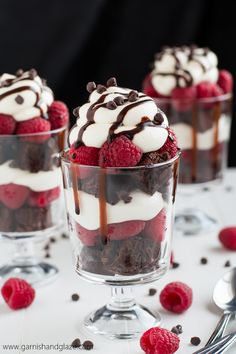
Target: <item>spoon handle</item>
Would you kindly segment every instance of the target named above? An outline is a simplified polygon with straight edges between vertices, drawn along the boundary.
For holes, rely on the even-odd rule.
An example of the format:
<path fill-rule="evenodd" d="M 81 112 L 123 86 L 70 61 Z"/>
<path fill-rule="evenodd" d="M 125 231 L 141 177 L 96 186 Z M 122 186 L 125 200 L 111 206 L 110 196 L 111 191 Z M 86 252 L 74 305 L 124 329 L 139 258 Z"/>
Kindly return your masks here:
<path fill-rule="evenodd" d="M 216 341 L 217 339 L 222 338 L 222 337 L 224 333 L 228 323 L 232 314 L 231 312 L 225 311 L 222 316 L 215 329 L 208 341 L 207 340 L 206 346 L 207 346 L 212 343 Z"/>
<path fill-rule="evenodd" d="M 200 349 L 193 353 L 194 354 L 215 354 L 222 353 L 232 345 L 236 338 L 236 332 L 234 332 L 222 338 L 217 340 L 212 344 L 207 345 L 207 346 Z"/>

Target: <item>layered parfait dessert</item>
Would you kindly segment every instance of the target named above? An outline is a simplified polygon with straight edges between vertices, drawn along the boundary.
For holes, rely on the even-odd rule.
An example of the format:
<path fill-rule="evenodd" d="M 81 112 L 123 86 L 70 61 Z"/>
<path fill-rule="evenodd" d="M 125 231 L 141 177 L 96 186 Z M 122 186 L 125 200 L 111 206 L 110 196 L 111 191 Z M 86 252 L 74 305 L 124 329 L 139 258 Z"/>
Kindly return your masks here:
<path fill-rule="evenodd" d="M 231 98 L 233 82 L 231 74 L 225 70 L 219 70 L 217 56 L 209 48 L 200 48 L 196 46 L 184 47 L 164 47 L 161 52 L 156 55 L 152 71 L 145 79 L 143 85 L 143 91 L 154 99 L 159 107 L 167 114 L 171 127 L 175 130 L 182 153 L 180 175 L 180 183 L 199 183 L 211 181 L 221 177 L 223 168 L 226 164 L 227 160 L 227 145 L 230 135 L 231 113 Z"/>
<path fill-rule="evenodd" d="M 88 83 L 87 89 L 90 94 L 88 102 L 73 111 L 78 120 L 69 133 L 69 140 L 70 148 L 62 155 L 62 164 L 64 177 L 65 191 L 70 231 L 74 245 L 78 272 L 87 272 L 104 276 L 112 276 L 116 275 L 129 276 L 153 272 L 159 269 L 166 269 L 169 261 L 172 221 L 172 206 L 174 202 L 178 172 L 179 152 L 175 135 L 169 127 L 167 118 L 150 97 L 140 92 L 117 86 L 115 78 L 110 78 L 105 85 L 97 84 L 93 82 Z"/>
<path fill-rule="evenodd" d="M 0 76 L 0 233 L 24 233 L 47 229 L 58 223 L 60 217 L 59 212 L 60 194 L 62 182 L 60 169 L 57 156 L 58 152 L 64 149 L 65 133 L 68 122 L 68 109 L 61 101 L 55 101 L 51 89 L 46 85 L 46 81 L 40 78 L 35 68 L 28 71 L 18 70 L 16 75 L 4 74 Z"/>

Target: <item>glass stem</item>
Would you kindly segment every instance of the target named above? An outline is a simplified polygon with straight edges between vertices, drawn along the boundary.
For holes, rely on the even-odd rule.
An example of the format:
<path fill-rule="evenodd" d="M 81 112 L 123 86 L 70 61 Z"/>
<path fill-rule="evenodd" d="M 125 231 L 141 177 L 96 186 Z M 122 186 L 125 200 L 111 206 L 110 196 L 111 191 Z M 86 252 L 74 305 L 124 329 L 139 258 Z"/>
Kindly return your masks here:
<path fill-rule="evenodd" d="M 34 244 L 32 241 L 28 241 L 24 240 L 25 241 L 17 241 L 16 243 L 16 247 L 13 258 L 13 263 L 20 265 L 28 266 L 37 264 L 37 260 L 35 256 L 35 253 Z"/>
<path fill-rule="evenodd" d="M 111 287 L 111 299 L 108 305 L 107 306 L 109 310 L 120 311 L 125 311 L 131 308 L 136 305 L 136 302 L 134 298 L 132 288 L 130 287 Z"/>

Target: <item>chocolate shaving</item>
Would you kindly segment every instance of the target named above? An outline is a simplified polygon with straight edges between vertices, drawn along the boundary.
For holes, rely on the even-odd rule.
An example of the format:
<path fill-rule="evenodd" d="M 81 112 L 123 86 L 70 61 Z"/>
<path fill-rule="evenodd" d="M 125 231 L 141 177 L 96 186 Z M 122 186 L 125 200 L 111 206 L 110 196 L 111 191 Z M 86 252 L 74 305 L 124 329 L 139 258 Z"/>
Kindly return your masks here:
<path fill-rule="evenodd" d="M 24 72 L 23 69 L 18 69 L 16 72 L 16 76 L 18 77 L 22 76 Z"/>
<path fill-rule="evenodd" d="M 128 100 L 129 102 L 133 102 L 137 101 L 138 97 L 138 92 L 133 90 L 129 92 L 128 96 Z"/>
<path fill-rule="evenodd" d="M 117 103 L 115 104 L 119 106 L 124 104 L 124 98 L 122 96 L 118 96 L 114 98 L 114 102 Z"/>
<path fill-rule="evenodd" d="M 98 84 L 97 87 L 97 92 L 100 93 L 104 93 L 102 92 L 106 91 L 106 87 L 104 85 Z"/>
<path fill-rule="evenodd" d="M 161 125 L 163 123 L 164 119 L 162 114 L 158 112 L 154 117 L 154 120 L 155 124 Z"/>
<path fill-rule="evenodd" d="M 106 108 L 107 108 L 111 110 L 113 110 L 117 108 L 117 106 L 115 102 L 113 101 L 109 101 L 108 103 L 107 101 Z"/>
<path fill-rule="evenodd" d="M 38 74 L 36 70 L 33 68 L 29 70 L 29 75 L 30 79 L 34 79 Z"/>
<path fill-rule="evenodd" d="M 17 95 L 15 99 L 16 103 L 20 105 L 23 104 L 24 100 L 22 96 L 21 95 Z"/>
<path fill-rule="evenodd" d="M 107 86 L 108 87 L 113 86 L 117 86 L 117 82 L 115 77 L 112 77 L 108 79 L 106 84 Z"/>
<path fill-rule="evenodd" d="M 88 84 L 86 86 L 86 90 L 90 93 L 91 93 L 96 89 L 96 85 L 95 82 L 88 82 Z"/>

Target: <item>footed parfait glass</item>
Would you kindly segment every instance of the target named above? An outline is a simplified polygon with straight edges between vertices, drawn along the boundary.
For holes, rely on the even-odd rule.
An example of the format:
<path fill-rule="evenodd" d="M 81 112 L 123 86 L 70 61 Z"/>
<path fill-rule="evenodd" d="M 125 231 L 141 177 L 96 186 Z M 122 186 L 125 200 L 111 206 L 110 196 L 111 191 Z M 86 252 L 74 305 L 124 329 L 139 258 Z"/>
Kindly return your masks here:
<path fill-rule="evenodd" d="M 186 235 L 192 235 L 214 230 L 217 224 L 215 219 L 196 207 L 194 200 L 194 195 L 207 191 L 213 187 L 220 184 L 227 165 L 228 145 L 230 136 L 231 120 L 231 107 L 232 95 L 229 93 L 217 97 L 189 100 L 191 99 L 177 99 L 155 98 L 158 107 L 162 109 L 168 117 L 169 122 L 177 136 L 179 146 L 182 152 L 179 179 L 179 194 L 175 225 L 176 229 Z"/>
<path fill-rule="evenodd" d="M 132 291 L 133 286 L 153 282 L 165 274 L 169 266 L 172 234 L 173 228 L 173 208 L 177 183 L 179 160 L 179 153 L 171 160 L 151 166 L 140 166 L 128 168 L 104 168 L 80 165 L 70 162 L 67 150 L 62 155 L 62 164 L 66 202 L 70 235 L 74 251 L 75 269 L 79 276 L 95 284 L 105 284 L 111 288 L 111 299 L 109 303 L 89 314 L 84 321 L 85 326 L 93 332 L 105 335 L 111 338 L 132 338 L 160 322 L 160 316 L 152 314 L 149 310 L 136 303 Z"/>
<path fill-rule="evenodd" d="M 7 264 L 0 266 L 0 280 L 4 280 L 11 277 L 19 277 L 24 279 L 34 285 L 42 285 L 54 279 L 58 272 L 58 268 L 43 261 L 35 256 L 34 248 L 34 244 L 40 241 L 43 241 L 54 234 L 63 224 L 64 219 L 63 214 L 63 202 L 61 169 L 59 163 L 58 154 L 65 147 L 66 135 L 66 128 L 59 129 L 45 133 L 38 133 L 23 135 L 0 135 L 0 240 L 8 242 L 15 246 L 15 251 L 11 261 Z"/>

